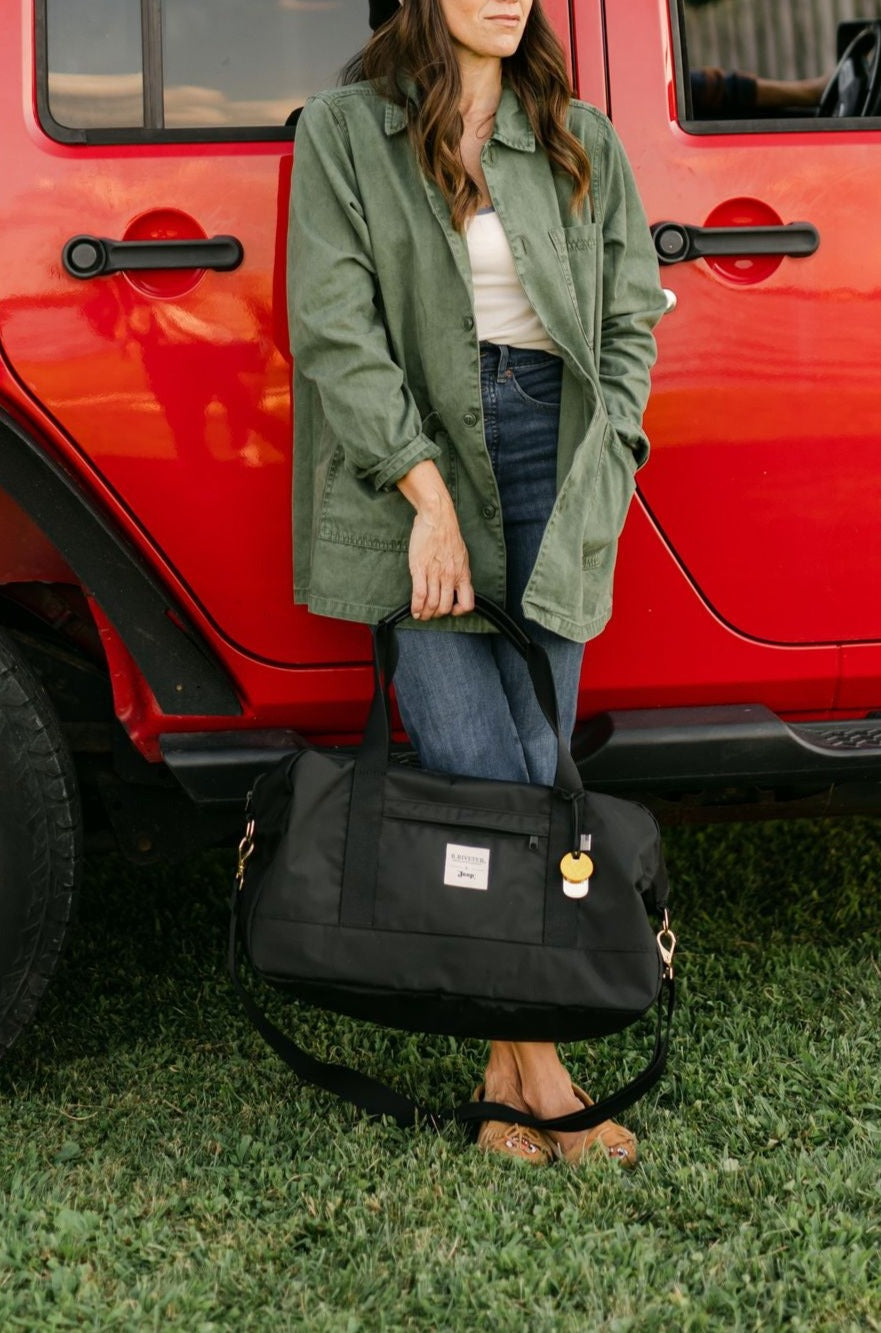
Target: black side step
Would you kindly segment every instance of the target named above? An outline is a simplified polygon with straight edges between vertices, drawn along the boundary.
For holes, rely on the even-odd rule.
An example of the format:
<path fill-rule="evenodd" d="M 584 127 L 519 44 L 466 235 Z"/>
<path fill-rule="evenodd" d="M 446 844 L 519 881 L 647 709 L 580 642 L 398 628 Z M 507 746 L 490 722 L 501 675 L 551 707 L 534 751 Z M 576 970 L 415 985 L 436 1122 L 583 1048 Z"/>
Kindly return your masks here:
<path fill-rule="evenodd" d="M 281 729 L 190 733 L 171 733 L 160 736 L 160 747 L 165 763 L 191 798 L 198 804 L 242 805 L 257 776 L 270 767 L 286 753 L 299 748 L 305 742 L 298 732 Z"/>
<path fill-rule="evenodd" d="M 772 788 L 804 785 L 881 781 L 881 721 L 875 719 L 789 724 L 762 705 L 743 706 L 617 711 L 597 715 L 576 730 L 572 751 L 586 785 L 598 785 L 607 790 L 630 789 L 661 793 L 676 791 L 710 790 L 747 784 Z"/>
<path fill-rule="evenodd" d="M 762 705 L 750 706 L 618 711 L 599 714 L 576 729 L 572 751 L 587 786 L 613 792 L 655 793 L 660 796 L 747 786 L 771 789 L 803 788 L 848 783 L 881 783 L 881 719 L 788 724 Z M 241 805 L 256 776 L 303 740 L 296 732 L 280 730 L 173 733 L 160 737 L 164 762 L 197 804 Z"/>

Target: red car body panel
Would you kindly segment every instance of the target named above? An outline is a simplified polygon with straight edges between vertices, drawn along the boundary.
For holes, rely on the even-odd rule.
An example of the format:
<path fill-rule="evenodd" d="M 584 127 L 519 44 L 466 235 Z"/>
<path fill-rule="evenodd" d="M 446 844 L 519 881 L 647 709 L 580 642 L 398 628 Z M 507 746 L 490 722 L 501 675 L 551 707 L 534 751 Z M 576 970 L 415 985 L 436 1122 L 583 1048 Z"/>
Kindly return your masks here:
<path fill-rule="evenodd" d="M 612 625 L 586 653 L 579 711 L 760 702 L 787 718 L 856 714 L 881 705 L 881 619 L 875 593 L 881 579 L 876 371 L 865 349 L 879 344 L 881 253 L 859 224 L 877 194 L 878 133 L 721 136 L 688 135 L 677 125 L 668 8 L 661 0 L 632 0 L 627 4 L 555 0 L 547 6 L 570 51 L 579 93 L 609 108 L 631 157 L 650 219 L 702 224 L 714 211 L 736 223 L 756 207 L 818 226 L 821 248 L 808 260 L 785 259 L 770 273 L 685 264 L 663 275 L 680 304 L 659 326 L 659 358 L 647 423 L 654 449 L 622 540 Z M 178 716 L 160 709 L 126 646 L 93 597 L 92 607 L 110 669 L 116 713 L 143 755 L 156 761 L 163 732 L 292 727 L 328 741 L 358 733 L 371 689 L 367 630 L 312 615 L 292 603 L 290 507 L 292 429 L 285 299 L 285 250 L 292 153 L 290 141 L 88 144 L 55 142 L 40 126 L 36 108 L 33 6 L 21 3 L 7 14 L 0 97 L 4 141 L 3 200 L 4 291 L 0 303 L 0 405 L 70 472 L 154 571 L 233 680 L 243 706 L 240 718 Z M 116 275 L 80 282 L 61 266 L 62 248 L 78 232 L 117 239 L 233 235 L 244 245 L 244 262 L 236 271 Z M 20 509 L 0 493 L 0 583 L 75 581 L 65 562 Z"/>
<path fill-rule="evenodd" d="M 878 427 L 878 378 L 873 349 L 881 343 L 881 246 L 865 221 L 876 211 L 881 132 L 868 131 L 703 135 L 686 133 L 669 114 L 674 78 L 667 6 L 645 4 L 637 42 L 630 5 L 605 5 L 613 119 L 627 146 L 650 218 L 701 226 L 808 221 L 819 231 L 820 248 L 806 259 L 742 258 L 679 264 L 664 275 L 680 304 L 659 329 L 660 359 L 647 423 L 656 453 L 639 486 L 668 541 L 711 607 L 732 627 L 759 641 L 795 644 L 878 639 L 881 623 L 871 588 L 881 585 L 881 434 Z"/>

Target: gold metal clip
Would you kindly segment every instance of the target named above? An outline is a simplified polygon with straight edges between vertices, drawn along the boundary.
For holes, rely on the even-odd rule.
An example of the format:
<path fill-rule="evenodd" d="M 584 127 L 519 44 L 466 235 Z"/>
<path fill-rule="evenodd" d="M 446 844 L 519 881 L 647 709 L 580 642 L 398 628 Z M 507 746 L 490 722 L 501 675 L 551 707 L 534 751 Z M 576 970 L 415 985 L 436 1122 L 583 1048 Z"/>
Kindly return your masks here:
<path fill-rule="evenodd" d="M 249 818 L 247 822 L 245 832 L 238 846 L 238 854 L 236 880 L 237 892 L 242 892 L 244 884 L 245 869 L 247 861 L 253 852 L 254 848 L 254 842 L 255 822 L 253 818 Z"/>
<path fill-rule="evenodd" d="M 677 942 L 676 937 L 670 928 L 668 913 L 665 909 L 662 927 L 656 937 L 659 950 L 665 969 L 664 974 L 666 978 L 672 979 L 674 975 L 672 964 Z"/>

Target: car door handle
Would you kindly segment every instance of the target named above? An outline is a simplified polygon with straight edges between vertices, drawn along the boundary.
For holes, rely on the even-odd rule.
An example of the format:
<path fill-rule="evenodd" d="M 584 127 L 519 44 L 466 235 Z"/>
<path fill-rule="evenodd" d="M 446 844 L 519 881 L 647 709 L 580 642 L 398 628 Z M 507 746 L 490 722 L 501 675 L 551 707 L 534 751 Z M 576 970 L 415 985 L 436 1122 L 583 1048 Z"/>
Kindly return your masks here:
<path fill-rule="evenodd" d="M 138 241 L 120 241 L 85 234 L 71 237 L 62 250 L 62 262 L 68 274 L 79 279 L 87 279 L 128 270 L 135 271 L 173 269 L 212 269 L 220 271 L 233 270 L 241 264 L 244 254 L 241 242 L 236 237 L 224 235 L 208 238 Z"/>
<path fill-rule="evenodd" d="M 653 224 L 651 230 L 658 259 L 661 264 L 673 264 L 705 257 L 761 255 L 784 255 L 797 258 L 813 254 L 819 246 L 820 238 L 817 230 L 811 223 L 795 222 L 789 224 L 734 227 L 695 227 L 670 221 Z"/>

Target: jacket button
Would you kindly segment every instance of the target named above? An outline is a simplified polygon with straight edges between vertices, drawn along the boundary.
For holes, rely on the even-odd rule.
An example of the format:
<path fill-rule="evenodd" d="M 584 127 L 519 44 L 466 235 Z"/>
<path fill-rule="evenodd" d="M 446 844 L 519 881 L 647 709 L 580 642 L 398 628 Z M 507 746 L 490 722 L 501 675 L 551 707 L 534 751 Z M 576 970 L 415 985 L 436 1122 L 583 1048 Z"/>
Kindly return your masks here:
<path fill-rule="evenodd" d="M 482 509 L 482 515 L 487 519 L 491 519 L 495 517 L 497 512 L 496 506 L 489 504 L 485 504 Z"/>
<path fill-rule="evenodd" d="M 474 329 L 475 321 L 472 316 L 466 316 L 463 320 L 463 326 L 466 331 L 470 331 Z"/>
<path fill-rule="evenodd" d="M 476 414 L 472 412 L 466 412 L 463 417 L 463 421 L 466 426 L 472 427 L 477 424 L 478 418 Z"/>

